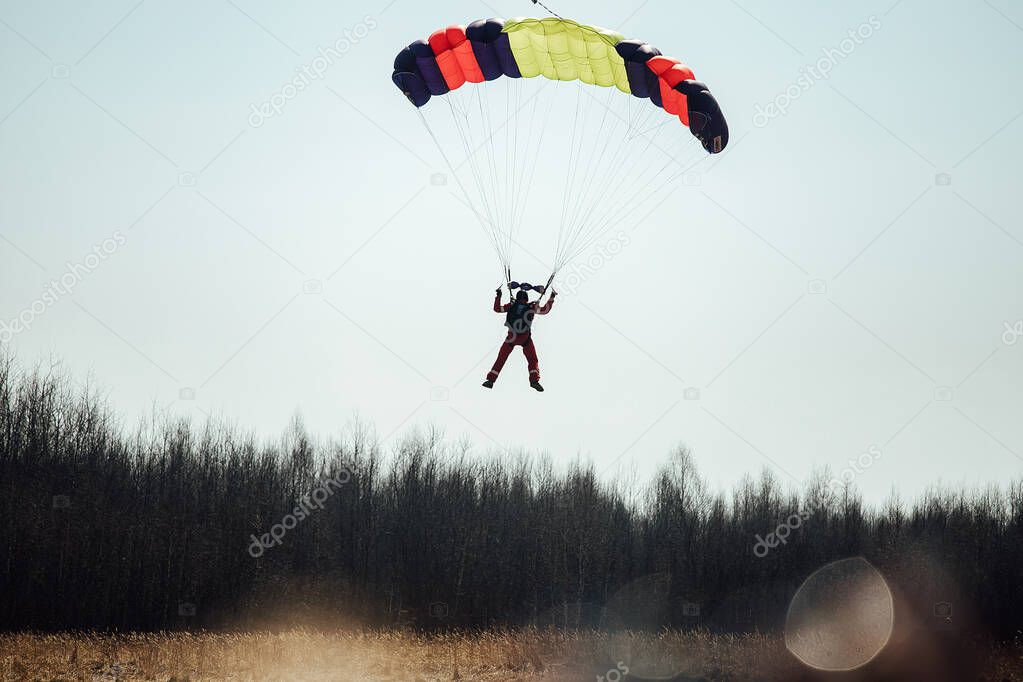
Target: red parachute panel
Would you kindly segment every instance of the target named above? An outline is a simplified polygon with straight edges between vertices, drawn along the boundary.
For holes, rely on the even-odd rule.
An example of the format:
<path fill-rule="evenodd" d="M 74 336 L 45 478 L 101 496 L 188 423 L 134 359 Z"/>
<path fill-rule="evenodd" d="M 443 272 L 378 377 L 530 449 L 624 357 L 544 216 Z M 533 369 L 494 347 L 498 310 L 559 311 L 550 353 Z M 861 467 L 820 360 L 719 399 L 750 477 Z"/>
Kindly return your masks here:
<path fill-rule="evenodd" d="M 454 90 L 460 87 L 467 81 L 475 83 L 483 82 L 485 79 L 473 52 L 471 43 L 467 41 L 464 26 L 456 25 L 435 31 L 429 38 L 428 41 L 434 53 L 438 65 L 449 89 Z"/>
<path fill-rule="evenodd" d="M 683 81 L 696 79 L 692 71 L 678 60 L 670 57 L 658 55 L 649 59 L 646 63 L 649 69 L 658 76 L 658 80 L 663 108 L 669 113 L 678 116 L 683 124 L 689 125 L 688 104 L 685 96 L 673 88 Z"/>

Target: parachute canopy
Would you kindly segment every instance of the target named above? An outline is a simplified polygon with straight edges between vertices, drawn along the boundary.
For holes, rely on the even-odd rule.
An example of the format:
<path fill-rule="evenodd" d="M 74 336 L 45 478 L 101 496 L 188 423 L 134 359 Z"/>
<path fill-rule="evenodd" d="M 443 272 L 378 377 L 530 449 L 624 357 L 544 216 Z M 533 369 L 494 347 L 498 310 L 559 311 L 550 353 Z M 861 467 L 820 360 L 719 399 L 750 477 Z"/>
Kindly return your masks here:
<path fill-rule="evenodd" d="M 435 31 L 428 39 L 414 42 L 399 53 L 394 63 L 393 82 L 416 107 L 423 107 L 435 96 L 444 95 L 469 83 L 492 81 L 503 76 L 513 78 L 542 76 L 550 80 L 573 81 L 604 87 L 615 87 L 622 92 L 646 99 L 681 120 L 701 142 L 706 151 L 717 154 L 727 146 L 728 126 L 716 100 L 704 84 L 696 80 L 692 70 L 679 60 L 664 56 L 657 49 L 637 40 L 627 40 L 619 33 L 561 18 L 490 19 L 475 21 L 467 27 L 456 25 Z"/>
<path fill-rule="evenodd" d="M 547 289 L 558 272 L 617 227 L 617 242 L 628 243 L 627 230 L 637 228 L 655 209 L 666 208 L 673 223 L 685 214 L 675 208 L 672 183 L 679 178 L 694 187 L 692 167 L 727 147 L 728 127 L 718 103 L 689 67 L 640 41 L 628 40 L 619 33 L 557 17 L 545 18 L 489 19 L 441 29 L 401 50 L 395 59 L 392 80 L 413 105 L 462 195 L 456 198 L 472 211 L 493 246 L 506 279 L 511 284 L 511 255 L 521 248 L 551 273 Z M 556 230 L 556 245 L 549 261 L 535 254 L 534 241 Z M 682 122 L 701 143 L 698 147 L 677 123 Z M 520 235 L 521 227 L 532 228 L 534 235 Z"/>

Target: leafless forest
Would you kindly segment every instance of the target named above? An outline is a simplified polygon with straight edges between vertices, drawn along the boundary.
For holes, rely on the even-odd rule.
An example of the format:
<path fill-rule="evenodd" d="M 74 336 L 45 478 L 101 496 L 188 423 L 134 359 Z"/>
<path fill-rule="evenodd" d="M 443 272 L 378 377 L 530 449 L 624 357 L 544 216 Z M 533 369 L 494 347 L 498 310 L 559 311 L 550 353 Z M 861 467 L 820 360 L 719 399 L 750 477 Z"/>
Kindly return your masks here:
<path fill-rule="evenodd" d="M 901 614 L 910 614 L 919 627 L 952 631 L 957 638 L 1008 641 L 1018 636 L 1023 610 L 1023 487 L 1017 482 L 971 493 L 936 490 L 918 501 L 866 507 L 853 489 L 830 486 L 828 472 L 818 472 L 801 491 L 788 490 L 766 472 L 727 491 L 709 491 L 696 470 L 700 453 L 666 452 L 660 475 L 639 489 L 604 479 L 583 462 L 564 467 L 541 458 L 475 455 L 431 432 L 414 432 L 385 449 L 365 429 L 351 428 L 343 438 L 317 440 L 297 422 L 278 441 L 268 443 L 216 423 L 197 425 L 163 416 L 129 427 L 118 420 L 95 392 L 53 372 L 22 369 L 8 357 L 0 367 L 0 585 L 0 628 L 7 630 L 227 630 L 292 626 L 399 627 L 415 631 L 469 631 L 498 627 L 548 626 L 656 631 L 663 628 L 721 633 L 777 633 L 783 626 L 790 598 L 808 574 L 836 559 L 864 556 L 886 576 Z M 753 547 L 793 514 L 805 519 L 762 557 Z"/>

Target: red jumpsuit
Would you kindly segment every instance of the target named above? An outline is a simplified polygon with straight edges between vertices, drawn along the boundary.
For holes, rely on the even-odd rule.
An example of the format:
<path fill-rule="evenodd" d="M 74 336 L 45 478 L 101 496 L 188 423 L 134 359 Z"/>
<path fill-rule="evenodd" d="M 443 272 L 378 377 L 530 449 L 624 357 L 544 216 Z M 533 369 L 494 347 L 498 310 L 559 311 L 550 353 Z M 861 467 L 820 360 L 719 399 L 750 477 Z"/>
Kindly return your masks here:
<path fill-rule="evenodd" d="M 542 306 L 538 306 L 535 302 L 530 304 L 530 313 L 524 326 L 516 329 L 509 328 L 506 338 L 502 344 L 493 366 L 487 376 L 488 381 L 495 381 L 515 346 L 522 346 L 523 352 L 527 360 L 530 381 L 535 382 L 539 381 L 540 376 L 536 351 L 531 335 L 531 330 L 530 326 L 533 315 L 546 315 L 553 307 L 553 297 Z M 495 313 L 505 313 L 516 303 L 512 302 L 502 305 L 500 291 L 494 299 L 493 309 Z"/>

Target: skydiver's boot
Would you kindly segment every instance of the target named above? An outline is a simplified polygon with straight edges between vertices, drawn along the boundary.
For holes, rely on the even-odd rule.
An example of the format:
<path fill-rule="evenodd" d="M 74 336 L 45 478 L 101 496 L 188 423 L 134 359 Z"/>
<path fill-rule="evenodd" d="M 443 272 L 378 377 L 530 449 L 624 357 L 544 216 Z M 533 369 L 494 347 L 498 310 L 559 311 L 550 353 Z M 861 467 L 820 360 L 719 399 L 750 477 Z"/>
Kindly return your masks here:
<path fill-rule="evenodd" d="M 543 392 L 544 390 L 543 386 L 538 382 L 540 381 L 531 381 L 530 386 L 535 390 L 539 392 Z"/>
<path fill-rule="evenodd" d="M 492 389 L 494 386 L 494 381 L 487 379 L 481 385 L 485 388 Z"/>

